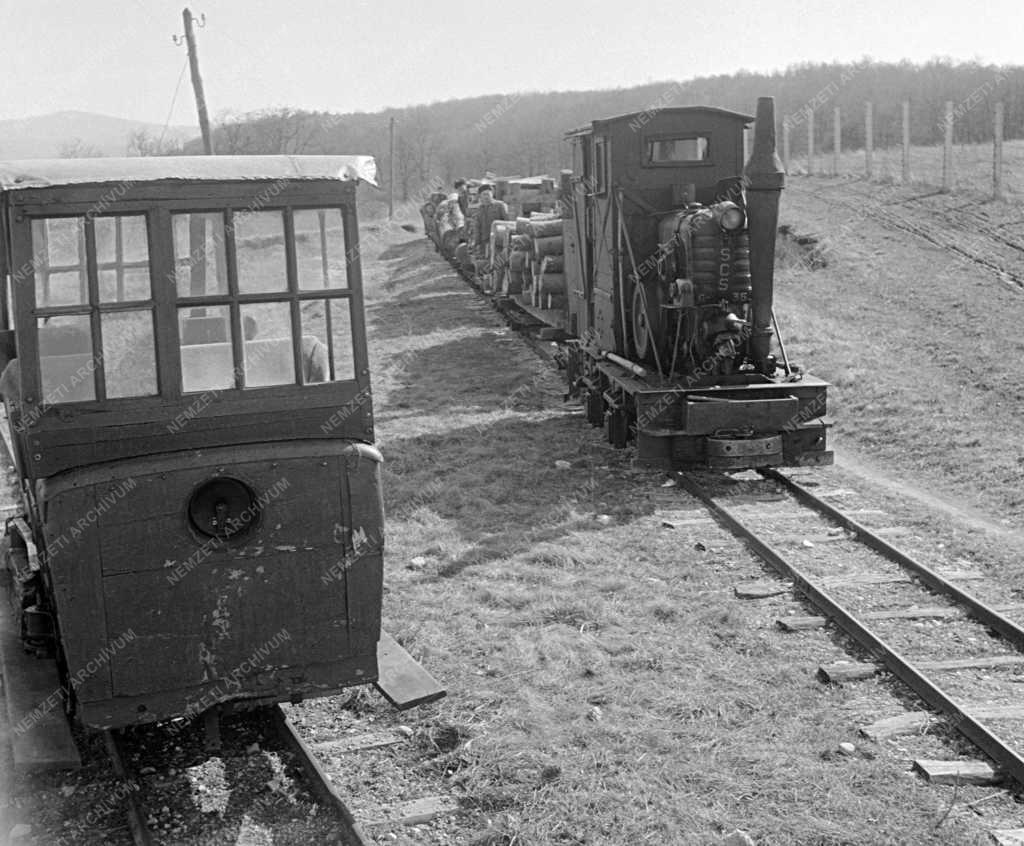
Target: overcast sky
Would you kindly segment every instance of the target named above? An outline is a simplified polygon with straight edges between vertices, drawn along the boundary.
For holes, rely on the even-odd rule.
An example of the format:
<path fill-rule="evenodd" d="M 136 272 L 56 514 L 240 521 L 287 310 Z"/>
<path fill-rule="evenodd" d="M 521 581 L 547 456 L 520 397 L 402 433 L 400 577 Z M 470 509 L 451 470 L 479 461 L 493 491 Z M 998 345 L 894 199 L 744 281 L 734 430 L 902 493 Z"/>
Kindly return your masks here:
<path fill-rule="evenodd" d="M 800 62 L 910 59 L 919 62 L 938 56 L 1003 64 L 1023 62 L 1024 4 L 1021 0 L 847 0 L 843 2 L 708 0 L 697 3 L 678 0 L 361 0 L 193 0 L 192 12 L 206 15 L 206 26 L 198 31 L 199 53 L 211 115 L 280 106 L 337 111 L 364 111 L 469 96 L 520 91 L 619 87 L 741 70 L 772 70 Z M 0 119 L 75 109 L 159 123 L 195 124 L 195 114 L 183 47 L 172 44 L 172 35 L 181 33 L 181 0 L 0 0 L 4 39 Z M 171 103 L 180 76 L 182 83 L 172 110 Z"/>

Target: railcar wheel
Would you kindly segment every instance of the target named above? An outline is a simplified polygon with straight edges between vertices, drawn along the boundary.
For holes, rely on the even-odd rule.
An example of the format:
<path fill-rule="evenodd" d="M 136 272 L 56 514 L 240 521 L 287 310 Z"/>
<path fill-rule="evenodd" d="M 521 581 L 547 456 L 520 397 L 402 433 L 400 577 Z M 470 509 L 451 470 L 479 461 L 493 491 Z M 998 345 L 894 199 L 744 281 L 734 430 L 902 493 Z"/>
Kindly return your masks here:
<path fill-rule="evenodd" d="M 646 282 L 635 285 L 632 306 L 632 331 L 634 348 L 638 359 L 655 362 L 655 346 L 663 335 L 663 315 L 661 286 L 656 282 L 652 283 Z"/>

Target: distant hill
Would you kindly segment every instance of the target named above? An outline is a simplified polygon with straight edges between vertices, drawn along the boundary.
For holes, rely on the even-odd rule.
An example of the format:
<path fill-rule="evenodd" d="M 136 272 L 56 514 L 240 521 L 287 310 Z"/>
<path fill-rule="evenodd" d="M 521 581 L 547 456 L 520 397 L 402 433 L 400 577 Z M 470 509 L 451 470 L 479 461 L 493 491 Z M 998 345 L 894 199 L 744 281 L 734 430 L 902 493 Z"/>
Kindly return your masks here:
<path fill-rule="evenodd" d="M 112 156 L 125 156 L 128 151 L 129 138 L 133 132 L 144 130 L 150 137 L 159 139 L 164 126 L 81 111 L 62 111 L 28 118 L 0 120 L 0 159 L 40 158 L 57 157 L 74 149 L 82 152 Z M 198 127 L 170 126 L 164 137 L 166 142 L 183 143 L 198 135 Z"/>
<path fill-rule="evenodd" d="M 1024 138 L 1024 67 L 958 63 L 937 59 L 924 64 L 872 62 L 796 65 L 774 73 L 743 72 L 679 81 L 665 81 L 617 90 L 505 93 L 371 113 L 335 114 L 282 110 L 239 115 L 215 128 L 214 137 L 217 153 L 354 153 L 375 155 L 385 184 L 389 170 L 388 122 L 394 116 L 399 127 L 394 172 L 398 198 L 416 197 L 421 187 L 437 179 L 449 185 L 454 177 L 478 175 L 488 171 L 509 175 L 552 173 L 570 164 L 563 133 L 599 117 L 683 105 L 713 105 L 752 114 L 758 96 L 774 95 L 779 128 L 787 119 L 791 126 L 791 150 L 794 157 L 806 150 L 808 107 L 813 108 L 817 150 L 831 151 L 833 107 L 843 109 L 842 148 L 846 150 L 864 147 L 864 101 L 874 102 L 875 146 L 881 147 L 899 144 L 903 99 L 911 101 L 912 144 L 941 144 L 945 101 L 954 101 L 955 143 L 976 143 L 992 139 L 992 106 L 998 99 L 1005 103 L 1005 138 Z M 185 146 L 188 152 L 202 153 L 201 144 L 196 139 Z"/>

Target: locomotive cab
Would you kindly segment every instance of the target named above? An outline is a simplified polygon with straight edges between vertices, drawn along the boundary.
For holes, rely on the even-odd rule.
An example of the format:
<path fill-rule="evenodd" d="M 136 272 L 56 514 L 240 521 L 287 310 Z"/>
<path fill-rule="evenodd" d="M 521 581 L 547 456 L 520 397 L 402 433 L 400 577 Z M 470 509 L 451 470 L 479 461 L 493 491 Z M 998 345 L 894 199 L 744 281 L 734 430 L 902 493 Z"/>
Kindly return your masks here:
<path fill-rule="evenodd" d="M 783 171 L 775 151 L 774 108 L 772 98 L 760 98 L 757 118 L 715 107 L 683 107 L 657 109 L 597 121 L 569 134 L 574 164 L 563 199 L 568 331 L 579 339 L 570 343 L 568 367 L 570 393 L 584 398 L 590 423 L 605 426 L 610 441 L 620 447 L 635 441 L 640 463 L 675 469 L 707 468 L 725 470 L 775 465 L 830 464 L 833 458 L 826 446 L 827 383 L 792 368 L 777 335 L 773 306 L 774 248 Z M 745 166 L 745 129 L 755 123 L 753 150 Z"/>
<path fill-rule="evenodd" d="M 26 519 L 8 525 L 10 572 L 27 648 L 55 657 L 78 716 L 86 726 L 105 728 L 195 714 L 213 706 L 263 704 L 323 695 L 377 680 L 382 588 L 383 514 L 366 348 L 356 210 L 357 184 L 375 179 L 375 165 L 369 157 L 291 156 L 31 161 L 0 164 L 6 297 L 16 338 L 1 382 Z M 37 551 L 34 567 L 25 566 L 25 550 Z"/>

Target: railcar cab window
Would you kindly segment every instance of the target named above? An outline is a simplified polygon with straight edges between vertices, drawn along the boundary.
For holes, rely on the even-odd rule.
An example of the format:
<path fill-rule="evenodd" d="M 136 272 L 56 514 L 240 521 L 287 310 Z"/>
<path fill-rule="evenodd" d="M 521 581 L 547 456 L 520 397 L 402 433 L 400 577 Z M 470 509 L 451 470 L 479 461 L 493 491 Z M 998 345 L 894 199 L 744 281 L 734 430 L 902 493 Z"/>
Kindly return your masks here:
<path fill-rule="evenodd" d="M 650 138 L 646 139 L 645 162 L 652 165 L 699 164 L 710 162 L 711 145 L 709 136 L 701 135 L 697 136 Z"/>
<path fill-rule="evenodd" d="M 172 215 L 175 259 L 182 388 L 187 393 L 236 388 L 256 388 L 355 380 L 352 333 L 341 213 L 339 208 L 177 213 Z"/>
<path fill-rule="evenodd" d="M 158 390 L 154 335 L 154 305 L 150 274 L 148 228 L 145 215 L 42 218 L 32 219 L 33 264 L 42 397 L 46 404 L 156 395 Z"/>

